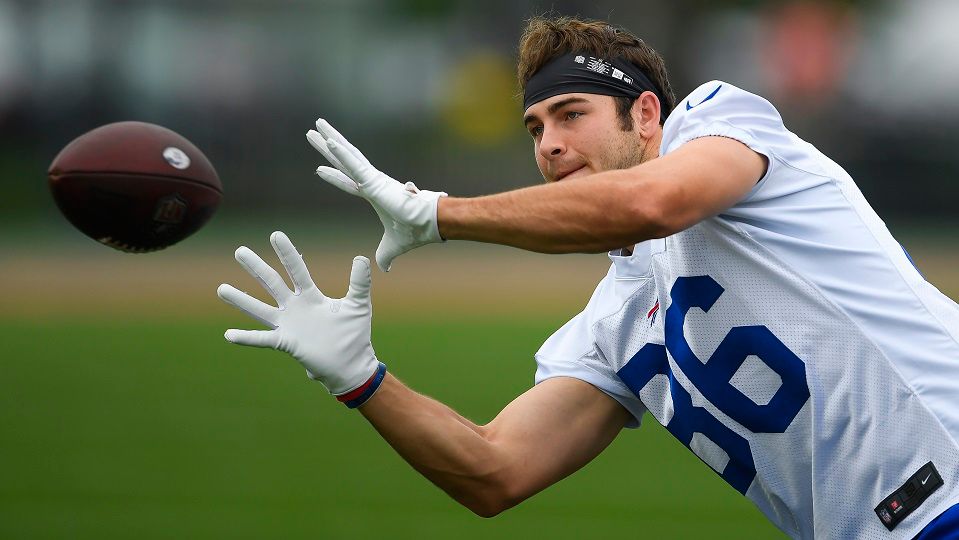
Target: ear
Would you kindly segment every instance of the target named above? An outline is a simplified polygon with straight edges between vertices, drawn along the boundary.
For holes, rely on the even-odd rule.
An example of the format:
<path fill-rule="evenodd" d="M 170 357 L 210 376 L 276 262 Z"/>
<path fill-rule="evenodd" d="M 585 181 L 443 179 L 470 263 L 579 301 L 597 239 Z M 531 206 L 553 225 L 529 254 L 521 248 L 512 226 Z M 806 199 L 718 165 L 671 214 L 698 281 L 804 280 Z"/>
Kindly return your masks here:
<path fill-rule="evenodd" d="M 660 127 L 661 104 L 655 94 L 650 91 L 645 91 L 634 101 L 630 113 L 632 117 L 634 126 L 634 130 L 644 138 L 651 138 Z"/>

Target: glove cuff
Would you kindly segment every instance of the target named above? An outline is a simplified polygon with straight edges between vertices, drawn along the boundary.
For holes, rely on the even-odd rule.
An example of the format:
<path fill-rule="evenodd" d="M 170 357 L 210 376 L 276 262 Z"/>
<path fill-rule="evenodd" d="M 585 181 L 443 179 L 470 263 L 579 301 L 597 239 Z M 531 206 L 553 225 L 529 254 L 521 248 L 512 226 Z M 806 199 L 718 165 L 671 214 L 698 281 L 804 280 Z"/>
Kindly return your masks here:
<path fill-rule="evenodd" d="M 365 382 L 355 389 L 349 392 L 335 396 L 337 400 L 344 403 L 348 408 L 352 409 L 360 406 L 370 399 L 375 393 L 381 385 L 385 377 L 387 369 L 385 364 L 379 362 L 376 370 L 372 376 Z"/>
<path fill-rule="evenodd" d="M 431 207 L 431 229 L 432 241 L 437 242 L 446 242 L 446 239 L 442 237 L 439 230 L 438 217 L 438 202 L 440 198 L 449 196 L 446 192 L 434 192 L 437 196 L 433 199 Z"/>

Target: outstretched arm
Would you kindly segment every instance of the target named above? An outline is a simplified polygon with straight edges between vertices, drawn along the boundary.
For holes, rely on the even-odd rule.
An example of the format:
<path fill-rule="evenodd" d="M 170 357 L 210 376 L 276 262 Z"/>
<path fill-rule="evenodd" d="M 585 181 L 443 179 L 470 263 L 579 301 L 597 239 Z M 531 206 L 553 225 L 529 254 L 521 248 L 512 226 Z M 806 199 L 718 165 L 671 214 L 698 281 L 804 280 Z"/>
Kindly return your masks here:
<path fill-rule="evenodd" d="M 391 446 L 419 472 L 477 514 L 490 517 L 512 506 L 580 468 L 605 448 L 627 421 L 629 413 L 613 399 L 587 383 L 568 378 L 548 379 L 517 398 L 486 426 L 478 426 L 438 402 L 410 390 L 391 375 L 375 355 L 370 340 L 371 331 L 370 268 L 365 257 L 354 258 L 348 293 L 344 298 L 328 298 L 316 286 L 300 254 L 285 234 L 275 231 L 270 240 L 294 287 L 290 291 L 280 274 L 246 246 L 236 250 L 236 259 L 271 294 L 278 306 L 268 305 L 225 283 L 218 288 L 218 296 L 267 326 L 268 330 L 228 330 L 224 336 L 232 343 L 283 350 L 298 360 L 311 378 L 321 381 L 333 395 L 350 407 L 358 407 Z"/>
<path fill-rule="evenodd" d="M 378 392 L 359 409 L 386 441 L 414 468 L 456 500 L 480 516 L 491 517 L 517 504 L 582 467 L 607 447 L 629 419 L 629 413 L 617 402 L 590 384 L 575 379 L 560 377 L 546 380 L 519 396 L 502 410 L 493 421 L 484 426 L 476 425 L 441 403 L 413 391 L 394 377 L 388 375 Z"/>
<path fill-rule="evenodd" d="M 368 199 L 384 224 L 384 235 L 375 255 L 378 265 L 387 271 L 394 258 L 418 246 L 447 239 L 471 240 L 506 245 L 546 253 L 600 252 L 674 234 L 728 208 L 745 196 L 765 173 L 768 159 L 737 140 L 716 136 L 697 138 L 664 156 L 629 169 L 607 171 L 588 176 L 476 198 L 449 198 L 445 193 L 419 190 L 412 183 L 402 184 L 375 168 L 361 153 L 321 118 L 307 135 L 308 141 L 336 167 L 318 167 L 317 175 L 346 192 Z"/>
<path fill-rule="evenodd" d="M 606 251 L 654 238 L 662 238 L 683 230 L 706 218 L 719 214 L 742 198 L 765 173 L 767 159 L 736 140 L 720 137 L 704 137 L 685 144 L 674 152 L 629 169 L 608 171 L 588 176 L 476 198 L 443 198 L 438 201 L 438 230 L 444 239 L 460 239 L 502 244 L 539 252 L 556 253 Z"/>

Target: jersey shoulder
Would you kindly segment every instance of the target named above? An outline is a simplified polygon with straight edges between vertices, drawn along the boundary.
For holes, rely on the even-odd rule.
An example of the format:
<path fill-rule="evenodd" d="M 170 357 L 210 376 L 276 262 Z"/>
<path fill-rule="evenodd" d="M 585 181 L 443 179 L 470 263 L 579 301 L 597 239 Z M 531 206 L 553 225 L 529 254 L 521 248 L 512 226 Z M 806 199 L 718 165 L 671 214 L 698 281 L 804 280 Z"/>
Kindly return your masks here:
<path fill-rule="evenodd" d="M 678 103 L 664 124 L 661 154 L 665 154 L 694 139 L 709 136 L 722 136 L 737 139 L 762 154 L 768 154 L 772 145 L 784 143 L 788 136 L 781 115 L 768 100 L 724 81 L 713 80 L 699 86 Z"/>

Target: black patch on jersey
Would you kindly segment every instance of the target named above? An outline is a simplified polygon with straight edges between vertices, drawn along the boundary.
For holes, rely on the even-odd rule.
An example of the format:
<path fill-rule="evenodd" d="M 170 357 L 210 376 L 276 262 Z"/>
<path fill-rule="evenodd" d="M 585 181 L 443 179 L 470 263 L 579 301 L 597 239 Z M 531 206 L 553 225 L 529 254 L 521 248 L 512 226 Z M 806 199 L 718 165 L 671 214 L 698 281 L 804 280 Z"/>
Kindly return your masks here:
<path fill-rule="evenodd" d="M 914 474 L 898 489 L 884 499 L 874 510 L 885 527 L 891 531 L 906 517 L 922 504 L 933 492 L 943 485 L 943 480 L 931 461 L 924 465 Z"/>

